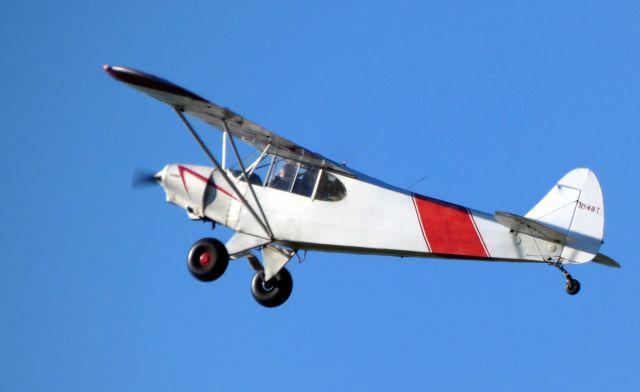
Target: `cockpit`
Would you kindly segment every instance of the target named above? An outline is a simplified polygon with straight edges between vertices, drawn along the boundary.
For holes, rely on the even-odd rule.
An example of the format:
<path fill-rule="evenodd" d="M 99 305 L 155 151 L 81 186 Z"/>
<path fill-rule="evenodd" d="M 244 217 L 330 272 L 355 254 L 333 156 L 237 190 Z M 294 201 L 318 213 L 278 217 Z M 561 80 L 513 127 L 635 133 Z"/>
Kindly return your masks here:
<path fill-rule="evenodd" d="M 328 171 L 314 166 L 283 158 L 269 155 L 258 162 L 254 162 L 247 170 L 249 181 L 253 184 L 312 198 L 313 200 L 330 201 L 340 201 L 346 196 L 346 188 L 336 176 Z M 241 171 L 232 171 L 237 178 Z"/>

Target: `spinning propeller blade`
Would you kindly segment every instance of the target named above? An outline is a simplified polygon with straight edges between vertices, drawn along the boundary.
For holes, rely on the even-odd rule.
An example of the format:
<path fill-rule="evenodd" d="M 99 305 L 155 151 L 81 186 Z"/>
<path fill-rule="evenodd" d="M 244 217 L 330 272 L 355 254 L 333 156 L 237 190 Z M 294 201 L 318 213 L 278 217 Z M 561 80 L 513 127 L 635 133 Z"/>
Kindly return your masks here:
<path fill-rule="evenodd" d="M 152 185 L 156 185 L 160 181 L 160 177 L 155 173 L 149 170 L 145 169 L 136 168 L 133 172 L 132 177 L 131 186 L 133 189 L 137 189 L 145 187 Z"/>

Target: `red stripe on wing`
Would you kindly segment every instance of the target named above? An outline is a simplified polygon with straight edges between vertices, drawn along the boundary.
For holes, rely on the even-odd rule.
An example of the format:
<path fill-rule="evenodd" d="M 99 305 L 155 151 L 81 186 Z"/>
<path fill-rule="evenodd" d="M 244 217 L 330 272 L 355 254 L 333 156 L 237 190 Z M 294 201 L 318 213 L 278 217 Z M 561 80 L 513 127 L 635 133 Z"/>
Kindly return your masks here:
<path fill-rule="evenodd" d="M 426 242 L 432 253 L 478 257 L 489 257 L 478 232 L 470 212 L 467 208 L 435 199 L 428 198 L 414 194 L 413 198 Z"/>

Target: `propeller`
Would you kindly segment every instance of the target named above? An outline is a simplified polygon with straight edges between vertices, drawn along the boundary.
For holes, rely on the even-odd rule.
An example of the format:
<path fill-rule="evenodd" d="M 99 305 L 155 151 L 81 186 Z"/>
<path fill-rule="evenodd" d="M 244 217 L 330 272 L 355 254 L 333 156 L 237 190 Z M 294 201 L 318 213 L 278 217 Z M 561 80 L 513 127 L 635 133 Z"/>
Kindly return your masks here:
<path fill-rule="evenodd" d="M 158 184 L 160 177 L 155 173 L 147 169 L 135 168 L 132 175 L 131 185 L 132 189 L 138 189 Z"/>

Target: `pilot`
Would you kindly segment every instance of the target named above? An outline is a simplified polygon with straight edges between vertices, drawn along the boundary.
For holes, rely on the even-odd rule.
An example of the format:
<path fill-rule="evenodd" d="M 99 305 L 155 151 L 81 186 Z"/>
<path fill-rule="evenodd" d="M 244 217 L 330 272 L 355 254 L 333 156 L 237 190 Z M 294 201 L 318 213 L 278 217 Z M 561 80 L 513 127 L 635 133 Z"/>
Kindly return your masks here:
<path fill-rule="evenodd" d="M 290 188 L 294 178 L 295 174 L 295 168 L 294 164 L 290 163 L 285 163 L 281 168 L 278 173 L 274 176 L 270 182 L 269 187 L 282 190 L 288 191 Z"/>
<path fill-rule="evenodd" d="M 293 192 L 305 196 L 311 196 L 315 185 L 318 172 L 318 170 L 312 167 L 308 168 L 302 166 L 298 173 L 298 177 L 293 188 Z"/>

